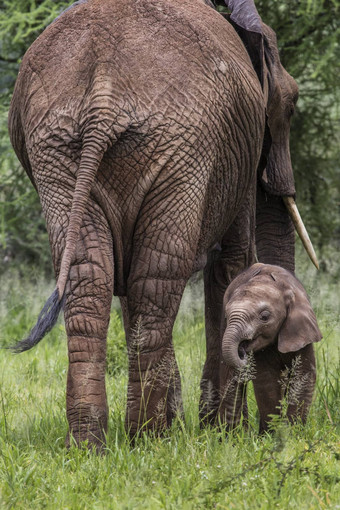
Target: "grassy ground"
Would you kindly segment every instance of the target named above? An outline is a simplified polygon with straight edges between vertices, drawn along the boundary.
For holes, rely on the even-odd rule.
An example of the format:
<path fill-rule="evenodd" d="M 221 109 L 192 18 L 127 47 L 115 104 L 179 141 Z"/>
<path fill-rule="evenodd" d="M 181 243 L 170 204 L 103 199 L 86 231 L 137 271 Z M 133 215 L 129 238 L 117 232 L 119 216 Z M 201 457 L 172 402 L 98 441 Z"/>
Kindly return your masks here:
<path fill-rule="evenodd" d="M 306 427 L 290 427 L 282 420 L 276 420 L 273 435 L 258 437 L 256 433 L 258 420 L 253 393 L 249 395 L 250 431 L 238 430 L 227 440 L 216 430 L 200 430 L 198 420 L 199 380 L 205 353 L 201 289 L 199 283 L 186 293 L 175 328 L 174 336 L 177 356 L 182 377 L 186 424 L 178 421 L 164 438 L 142 437 L 132 448 L 125 436 L 124 423 L 127 371 L 123 331 L 119 313 L 113 308 L 110 328 L 108 350 L 107 391 L 110 410 L 107 455 L 101 457 L 73 448 L 67 453 L 63 444 L 67 428 L 65 413 L 65 394 L 67 357 L 64 326 L 60 323 L 36 349 L 20 355 L 14 355 L 7 351 L 0 351 L 0 507 L 20 509 L 36 508 L 77 509 L 194 509 L 227 508 L 246 509 L 297 508 L 301 509 L 340 508 L 339 424 L 340 420 L 339 347 L 339 298 L 335 287 L 325 275 L 316 277 L 314 271 L 301 269 L 299 274 L 311 296 L 324 338 L 316 347 L 318 363 L 318 378 L 314 401 Z M 52 287 L 41 281 L 33 285 L 12 276 L 1 281 L 2 299 L 0 313 L 0 342 L 7 344 L 23 337 L 30 327 Z"/>

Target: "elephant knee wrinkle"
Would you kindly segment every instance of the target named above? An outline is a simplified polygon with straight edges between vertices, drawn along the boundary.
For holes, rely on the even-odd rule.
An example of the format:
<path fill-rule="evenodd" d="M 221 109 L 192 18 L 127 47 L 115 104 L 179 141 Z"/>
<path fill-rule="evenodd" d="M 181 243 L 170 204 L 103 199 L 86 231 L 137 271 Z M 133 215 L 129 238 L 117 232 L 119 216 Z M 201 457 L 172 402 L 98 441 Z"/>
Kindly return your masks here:
<path fill-rule="evenodd" d="M 69 337 L 93 337 L 99 339 L 105 340 L 109 323 L 109 317 L 104 319 L 100 318 L 93 317 L 92 314 L 87 315 L 85 314 L 77 313 L 71 316 L 66 316 L 65 321 L 66 330 Z"/>
<path fill-rule="evenodd" d="M 69 355 L 69 359 L 70 363 L 77 362 L 87 362 L 96 363 L 105 362 L 106 358 L 106 344 L 105 340 L 100 339 L 77 336 L 75 337 L 69 337 L 68 342 Z"/>

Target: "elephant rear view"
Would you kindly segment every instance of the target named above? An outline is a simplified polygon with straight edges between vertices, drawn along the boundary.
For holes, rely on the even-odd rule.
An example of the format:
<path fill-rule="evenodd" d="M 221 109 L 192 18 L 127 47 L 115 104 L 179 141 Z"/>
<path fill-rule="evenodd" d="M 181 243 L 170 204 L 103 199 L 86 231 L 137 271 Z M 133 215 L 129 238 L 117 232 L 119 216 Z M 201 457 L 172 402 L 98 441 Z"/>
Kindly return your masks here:
<path fill-rule="evenodd" d="M 237 27 L 237 17 L 228 22 L 204 0 L 84 0 L 76 3 L 59 16 L 40 36 L 25 55 L 14 91 L 9 119 L 11 141 L 18 156 L 39 195 L 46 221 L 57 280 L 56 288 L 28 338 L 14 346 L 18 352 L 34 346 L 54 324 L 63 305 L 68 339 L 69 365 L 67 388 L 67 414 L 70 432 L 78 443 L 84 440 L 99 448 L 103 443 L 107 424 L 105 377 L 106 339 L 112 294 L 120 296 L 123 311 L 129 358 L 129 375 L 126 426 L 132 436 L 142 428 L 162 431 L 182 409 L 180 380 L 172 343 L 172 329 L 186 282 L 194 271 L 205 268 L 208 356 L 204 379 L 217 342 L 215 319 L 223 311 L 221 298 L 230 279 L 253 262 L 254 255 L 255 203 L 258 168 L 260 179 L 267 159 L 266 198 L 257 216 L 267 223 L 271 209 L 277 222 L 280 242 L 288 246 L 282 261 L 282 250 L 267 251 L 262 227 L 258 250 L 274 262 L 292 267 L 294 263 L 294 232 L 280 196 L 295 194 L 289 154 L 289 116 L 297 94 L 297 86 L 280 65 L 274 34 L 262 24 L 251 1 L 242 7 L 253 11 L 257 33 L 256 66 L 241 41 L 247 34 L 247 26 Z M 268 129 L 275 139 L 274 153 L 264 139 Z M 277 168 L 275 159 L 288 162 L 287 169 Z M 266 109 L 271 115 L 271 126 L 265 130 Z M 264 49 L 270 57 L 270 70 L 264 57 Z M 290 106 L 282 105 L 278 100 L 278 88 L 281 97 Z M 271 89 L 267 88 L 270 72 L 273 77 Z M 284 110 L 284 121 L 277 117 Z M 270 240 L 276 232 L 271 226 Z"/>

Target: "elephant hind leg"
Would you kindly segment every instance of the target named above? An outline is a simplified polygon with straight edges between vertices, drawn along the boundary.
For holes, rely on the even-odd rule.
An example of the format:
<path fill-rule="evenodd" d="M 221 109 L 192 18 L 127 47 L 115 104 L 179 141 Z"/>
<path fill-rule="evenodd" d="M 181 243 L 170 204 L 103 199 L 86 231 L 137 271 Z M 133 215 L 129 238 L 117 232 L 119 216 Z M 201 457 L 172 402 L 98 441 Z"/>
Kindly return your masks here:
<path fill-rule="evenodd" d="M 68 339 L 69 366 L 67 380 L 67 391 L 66 400 L 69 429 L 67 442 L 69 446 L 72 436 L 77 445 L 87 440 L 89 445 L 98 449 L 104 444 L 108 417 L 105 383 L 106 355 L 106 339 L 110 315 L 110 309 L 113 291 L 113 262 L 111 233 L 105 219 L 100 210 L 95 204 L 91 204 L 92 210 L 86 212 L 77 245 L 75 258 L 72 263 L 66 288 L 66 298 L 64 310 L 66 331 Z"/>
<path fill-rule="evenodd" d="M 126 426 L 131 437 L 144 430 L 151 430 L 160 432 L 170 426 L 176 414 L 182 414 L 181 386 L 179 370 L 176 362 L 172 338 L 172 331 L 176 313 L 179 305 L 186 281 L 147 279 L 142 278 L 130 283 L 128 290 L 128 298 L 130 314 L 130 329 L 128 337 L 129 375 L 127 403 Z M 156 296 L 154 292 L 156 287 L 158 291 Z"/>
<path fill-rule="evenodd" d="M 144 429 L 159 432 L 170 426 L 175 415 L 182 415 L 181 385 L 179 370 L 176 362 L 172 338 L 172 330 L 184 289 L 194 264 L 195 250 L 199 232 L 193 228 L 191 232 L 193 239 L 188 239 L 177 229 L 177 225 L 172 221 L 154 219 L 140 236 L 135 235 L 134 251 L 127 289 L 127 299 L 130 327 L 128 337 L 129 373 L 126 427 L 132 437 Z M 170 226 L 168 231 L 164 232 L 164 223 Z M 169 211 L 173 218 L 175 213 Z"/>

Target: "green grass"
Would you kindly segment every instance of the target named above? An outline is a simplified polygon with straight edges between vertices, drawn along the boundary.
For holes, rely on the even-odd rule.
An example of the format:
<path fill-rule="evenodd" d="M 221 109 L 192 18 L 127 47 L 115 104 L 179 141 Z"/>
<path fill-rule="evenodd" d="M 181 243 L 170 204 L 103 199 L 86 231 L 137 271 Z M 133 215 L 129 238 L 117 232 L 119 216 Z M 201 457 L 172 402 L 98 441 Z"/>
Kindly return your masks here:
<path fill-rule="evenodd" d="M 108 342 L 107 390 L 110 412 L 106 455 L 100 456 L 73 447 L 68 453 L 63 445 L 67 429 L 65 411 L 65 397 L 67 358 L 65 331 L 61 321 L 35 350 L 16 356 L 5 350 L 0 352 L 0 507 L 20 509 L 36 508 L 61 509 L 200 509 L 225 508 L 248 509 L 297 508 L 301 509 L 340 508 L 339 424 L 340 420 L 339 345 L 339 298 L 335 287 L 324 274 L 316 277 L 313 270 L 304 270 L 302 279 L 312 299 L 324 338 L 316 347 L 318 375 L 315 397 L 307 425 L 290 427 L 282 420 L 276 420 L 273 435 L 257 436 L 258 418 L 253 392 L 249 391 L 250 431 L 237 430 L 228 440 L 216 429 L 200 430 L 198 420 L 199 381 L 205 352 L 201 288 L 199 283 L 185 294 L 174 332 L 176 353 L 181 371 L 185 412 L 185 423 L 177 421 L 163 438 L 142 436 L 133 447 L 129 444 L 124 429 L 127 371 L 124 337 L 119 311 L 113 307 Z M 23 337 L 32 325 L 45 299 L 53 288 L 42 280 L 33 284 L 12 275 L 1 281 L 0 342 L 7 345 Z"/>

